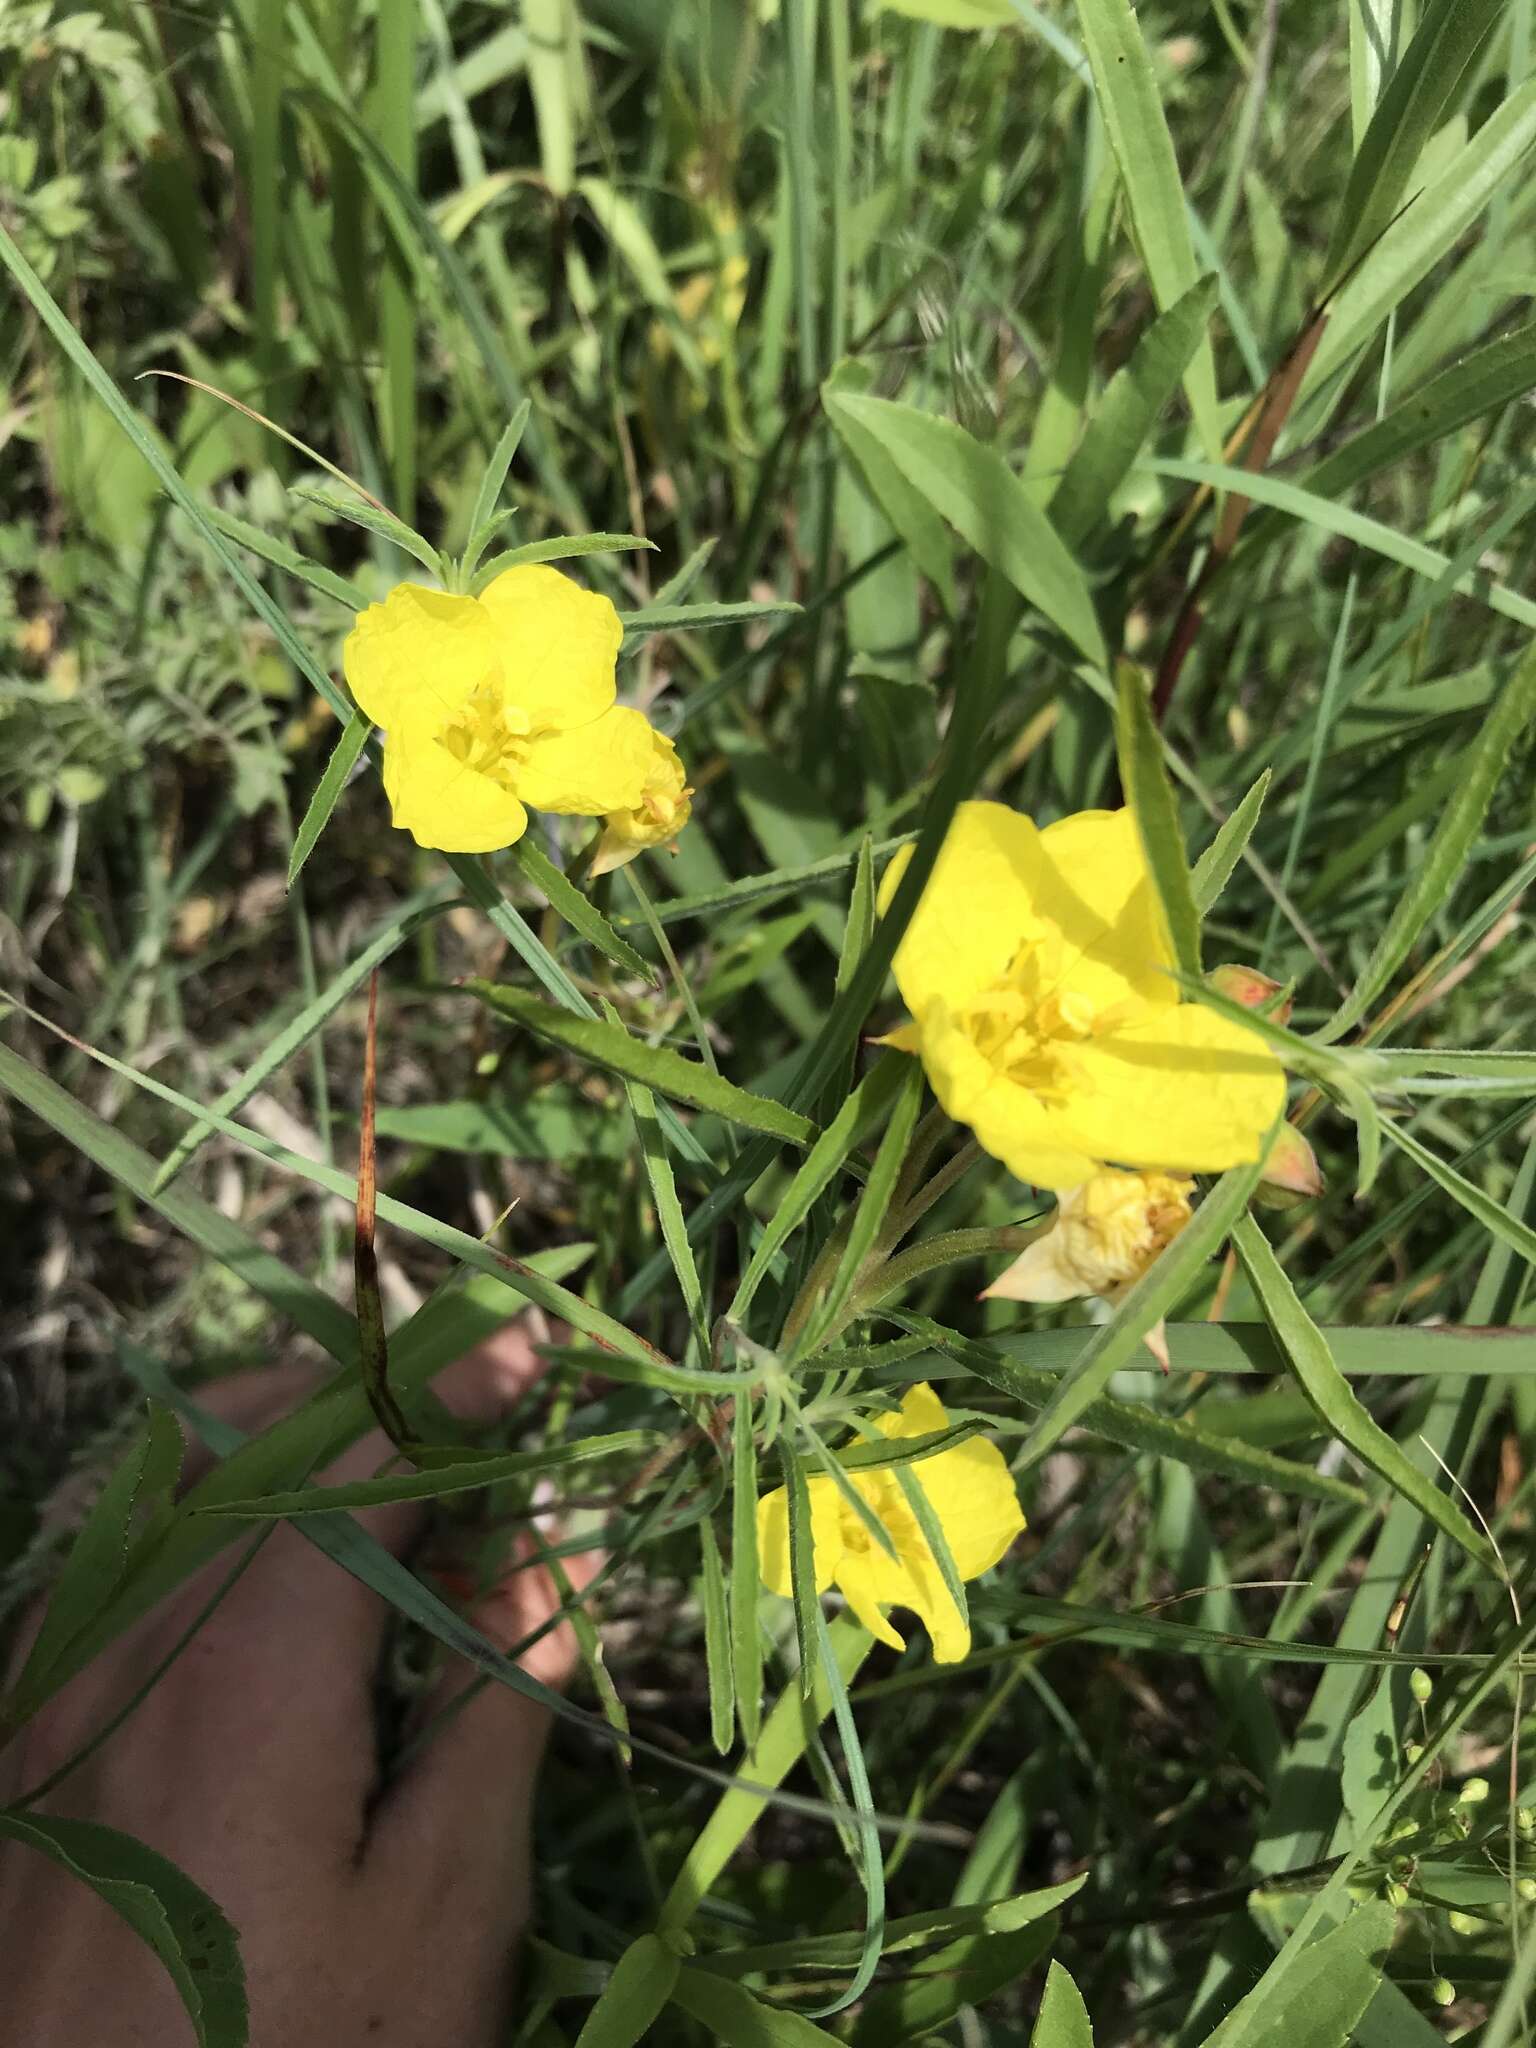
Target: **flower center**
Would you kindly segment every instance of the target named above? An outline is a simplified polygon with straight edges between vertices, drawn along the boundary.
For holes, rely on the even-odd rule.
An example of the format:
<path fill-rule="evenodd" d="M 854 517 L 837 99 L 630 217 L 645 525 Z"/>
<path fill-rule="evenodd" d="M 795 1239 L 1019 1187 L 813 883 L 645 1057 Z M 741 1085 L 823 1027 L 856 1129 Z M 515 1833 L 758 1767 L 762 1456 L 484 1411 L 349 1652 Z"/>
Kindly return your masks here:
<path fill-rule="evenodd" d="M 1023 945 L 1003 978 L 966 1004 L 961 1022 L 990 1066 L 1043 1102 L 1055 1103 L 1082 1092 L 1085 1085 L 1072 1052 L 1112 1020 L 1099 1015 L 1089 997 L 1065 984 L 1051 955 L 1059 950 L 1032 938 Z"/>
<path fill-rule="evenodd" d="M 453 757 L 470 770 L 483 775 L 515 794 L 516 781 L 527 760 L 529 719 L 526 713 L 505 703 L 494 677 L 488 677 L 478 686 L 450 722 L 439 731 L 438 739 Z"/>

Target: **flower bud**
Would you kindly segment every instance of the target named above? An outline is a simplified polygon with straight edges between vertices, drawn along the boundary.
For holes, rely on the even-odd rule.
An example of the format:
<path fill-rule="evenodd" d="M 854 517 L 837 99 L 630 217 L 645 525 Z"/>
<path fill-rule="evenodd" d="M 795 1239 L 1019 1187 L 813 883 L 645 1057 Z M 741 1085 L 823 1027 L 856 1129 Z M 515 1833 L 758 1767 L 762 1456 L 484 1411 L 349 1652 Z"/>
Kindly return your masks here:
<path fill-rule="evenodd" d="M 1428 1673 L 1420 1667 L 1414 1667 L 1410 1674 L 1410 1690 L 1414 1700 L 1422 1706 L 1428 1703 L 1433 1694 L 1433 1683 Z"/>
<path fill-rule="evenodd" d="M 1516 1892 L 1522 1901 L 1528 1903 L 1536 1900 L 1536 1878 L 1522 1877 L 1516 1881 Z"/>
<path fill-rule="evenodd" d="M 1529 1807 L 1519 1807 L 1516 1813 L 1516 1828 L 1521 1837 L 1529 1837 L 1536 1833 L 1536 1810 Z"/>
<path fill-rule="evenodd" d="M 1454 1933 L 1464 1936 L 1472 1936 L 1480 1932 L 1481 1923 L 1473 1916 L 1458 1910 L 1451 1910 L 1448 1915 L 1448 1923 Z"/>
<path fill-rule="evenodd" d="M 1430 1996 L 1434 2003 L 1442 2007 L 1447 2007 L 1454 2003 L 1457 1995 L 1455 1986 L 1443 1976 L 1436 1979 L 1430 1987 Z"/>
<path fill-rule="evenodd" d="M 1458 1797 L 1459 1803 L 1466 1806 L 1480 1804 L 1489 1798 L 1490 1788 L 1486 1778 L 1474 1777 L 1465 1781 L 1459 1790 Z"/>
<path fill-rule="evenodd" d="M 1262 1012 L 1277 1024 L 1284 1025 L 1290 1021 L 1293 1000 L 1283 985 L 1252 968 L 1229 964 L 1214 968 L 1207 977 L 1209 984 L 1219 993 L 1246 1008 Z"/>
<path fill-rule="evenodd" d="M 1324 1180 L 1311 1145 L 1294 1125 L 1283 1123 L 1278 1128 L 1267 1154 L 1258 1196 L 1269 1206 L 1285 1208 L 1320 1195 L 1324 1187 Z"/>
<path fill-rule="evenodd" d="M 1404 1744 L 1404 1758 L 1410 1765 L 1417 1764 L 1424 1752 L 1424 1745 L 1416 1741 L 1409 1741 Z"/>
<path fill-rule="evenodd" d="M 1387 1902 L 1399 1911 L 1409 1904 L 1409 1894 L 1405 1886 L 1393 1879 L 1385 1885 L 1383 1894 Z"/>

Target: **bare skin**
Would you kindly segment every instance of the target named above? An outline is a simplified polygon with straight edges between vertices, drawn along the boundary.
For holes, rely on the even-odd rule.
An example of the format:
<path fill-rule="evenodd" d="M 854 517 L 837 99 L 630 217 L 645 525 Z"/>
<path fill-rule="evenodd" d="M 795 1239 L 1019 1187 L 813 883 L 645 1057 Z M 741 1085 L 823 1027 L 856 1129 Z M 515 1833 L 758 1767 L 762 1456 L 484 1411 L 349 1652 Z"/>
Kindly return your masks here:
<path fill-rule="evenodd" d="M 485 1686 L 405 1768 L 377 1802 L 371 1691 L 386 1615 L 373 1595 L 283 1526 L 137 1712 L 39 1808 L 104 1823 L 138 1837 L 171 1858 L 216 1899 L 239 1930 L 251 2001 L 253 2048 L 488 2048 L 497 2040 L 511 1988 L 511 1959 L 529 1907 L 531 1798 L 548 1725 L 544 1709 L 501 1686 Z M 0 1967 L 6 2039 L 23 2048 L 173 2048 L 194 2038 L 186 2015 L 153 1954 L 93 1892 L 29 1847 L 0 1844 Z M 62 1690 L 0 1758 L 0 1804 L 41 1781 L 89 1738 L 166 1654 L 230 1567 L 224 1559 L 181 1589 Z M 526 1333 L 510 1325 L 440 1376 L 436 1391 L 461 1416 L 488 1418 L 511 1403 L 541 1369 Z M 489 1639 L 508 1647 L 547 1620 L 559 1601 L 547 1571 L 519 1569 L 474 1614 Z M 307 1389 L 303 1376 L 279 1369 L 227 1383 L 207 1403 L 249 1432 L 268 1426 Z M 528 1650 L 523 1668 L 550 1687 L 568 1682 L 576 1655 L 569 1629 L 557 1629 Z M 403 1554 L 422 1529 L 421 1510 L 399 1505 L 359 1516 L 379 1540 Z M 382 1436 L 369 1435 L 323 1476 L 332 1483 L 372 1475 L 390 1450 Z M 470 1682 L 463 1666 L 445 1677 L 432 1711 Z"/>

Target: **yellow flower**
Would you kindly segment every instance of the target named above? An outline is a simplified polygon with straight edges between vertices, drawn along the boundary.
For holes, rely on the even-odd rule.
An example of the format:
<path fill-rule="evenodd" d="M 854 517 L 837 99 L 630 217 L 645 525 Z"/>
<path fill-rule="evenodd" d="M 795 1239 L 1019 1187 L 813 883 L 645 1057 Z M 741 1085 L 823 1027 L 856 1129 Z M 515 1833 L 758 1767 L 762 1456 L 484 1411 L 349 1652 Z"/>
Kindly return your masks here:
<path fill-rule="evenodd" d="M 886 1556 L 829 1475 L 808 1479 L 816 1591 L 837 1585 L 861 1623 L 881 1642 L 899 1650 L 905 1644 L 881 1611 L 890 1605 L 912 1609 L 929 1629 L 937 1662 L 956 1662 L 968 1654 L 971 1637 L 893 1469 L 851 1470 L 848 1478 L 890 1534 L 897 1556 Z M 961 1580 L 972 1580 L 998 1561 L 1025 1525 L 1008 1465 L 994 1444 L 973 1438 L 954 1448 L 924 1457 L 906 1468 L 920 1484 L 939 1522 Z M 786 1596 L 792 1592 L 786 1490 L 778 1488 L 758 1503 L 758 1544 L 763 1578 L 771 1591 Z M 908 1389 L 899 1413 L 873 1417 L 873 1427 L 888 1439 L 914 1438 L 948 1427 L 949 1417 L 930 1386 L 921 1382 Z"/>
<path fill-rule="evenodd" d="M 1284 1072 L 1262 1039 L 1198 1003 L 1182 1003 L 1167 971 L 1174 958 L 1131 812 L 1083 812 L 1040 831 L 1029 818 L 997 803 L 973 802 L 959 806 L 923 896 L 895 954 L 894 975 L 914 1019 L 888 1041 L 918 1054 L 946 1112 L 972 1127 L 981 1145 L 1024 1181 L 1054 1189 L 1074 1188 L 1111 1163 L 1184 1172 L 1221 1170 L 1256 1158 L 1284 1100 Z M 910 855 L 902 848 L 881 882 L 880 908 L 887 909 Z"/>
<path fill-rule="evenodd" d="M 1094 1295 L 1113 1299 L 1137 1279 L 1191 1219 L 1191 1180 L 1158 1173 L 1148 1174 L 1108 1171 L 1062 1192 L 1052 1223 L 984 1293 L 985 1297 L 1049 1304 Z"/>
<path fill-rule="evenodd" d="M 360 709 L 385 731 L 384 780 L 395 825 L 410 831 L 420 845 L 455 852 L 486 852 L 515 842 L 528 826 L 526 807 L 594 816 L 638 805 L 653 761 L 652 730 L 641 713 L 615 706 L 615 665 L 623 629 L 612 603 L 545 565 L 523 565 L 503 572 L 476 598 L 403 583 L 361 613 L 344 646 L 345 675 Z"/>
<path fill-rule="evenodd" d="M 690 818 L 692 789 L 687 786 L 685 770 L 671 739 L 651 728 L 652 755 L 638 805 L 608 813 L 589 872 L 595 877 L 625 865 L 643 850 L 675 838 Z"/>

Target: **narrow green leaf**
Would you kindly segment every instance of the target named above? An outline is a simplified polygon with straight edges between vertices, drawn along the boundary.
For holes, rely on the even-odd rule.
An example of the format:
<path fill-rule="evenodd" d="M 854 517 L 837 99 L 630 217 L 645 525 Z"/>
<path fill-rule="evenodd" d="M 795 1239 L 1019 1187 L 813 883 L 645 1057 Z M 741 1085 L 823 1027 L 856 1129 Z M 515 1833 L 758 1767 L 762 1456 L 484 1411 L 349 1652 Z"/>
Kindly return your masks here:
<path fill-rule="evenodd" d="M 1174 793 L 1163 758 L 1163 745 L 1140 669 L 1123 659 L 1116 666 L 1115 728 L 1120 774 L 1162 908 L 1177 962 L 1186 973 L 1197 974 L 1201 971 L 1200 919 L 1194 898 Z"/>
<path fill-rule="evenodd" d="M 1068 548 L 1079 548 L 1106 513 L 1112 497 L 1150 437 L 1204 339 L 1217 300 L 1219 281 L 1209 274 L 1190 287 L 1142 334 L 1129 360 L 1112 377 L 1050 499 L 1049 517 Z"/>
<path fill-rule="evenodd" d="M 892 1112 L 831 1279 L 794 1346 L 796 1359 L 812 1352 L 836 1320 L 857 1287 L 882 1230 L 908 1150 L 922 1100 L 924 1078 L 919 1064 L 907 1059 L 899 1076 Z"/>
<path fill-rule="evenodd" d="M 980 2005 L 1031 1971 L 1054 1942 L 1058 1922 L 1050 1915 L 1014 1932 L 965 1937 L 920 1959 L 904 1980 L 881 1989 L 867 1999 L 853 2034 L 854 2048 L 887 2048 L 887 2044 L 920 2040 L 946 2026 L 963 2006 Z"/>
<path fill-rule="evenodd" d="M 1081 1891 L 1089 1875 L 1085 1872 L 1060 1884 L 1006 1898 L 990 1898 L 907 1915 L 887 1922 L 883 1954 L 890 1956 L 925 1947 L 963 1935 L 1012 1932 L 1049 1915 Z M 850 1966 L 857 1961 L 862 1936 L 851 1930 L 818 1935 L 801 1935 L 791 1940 L 711 1953 L 702 1963 L 711 1973 L 729 1977 L 772 1972 L 800 1967 L 816 1970 Z M 866 1697 L 873 1688 L 861 1688 L 860 1697 Z"/>
<path fill-rule="evenodd" d="M 891 401 L 843 392 L 837 396 L 838 409 L 876 440 L 893 465 L 969 545 L 1096 666 L 1105 666 L 1108 658 L 1089 589 L 1080 568 L 1030 494 L 997 450 L 978 441 L 952 422 Z"/>
<path fill-rule="evenodd" d="M 218 531 L 241 546 L 337 602 L 351 612 L 361 612 L 370 602 L 368 595 L 357 585 L 308 559 L 292 546 L 217 507 L 205 507 L 206 517 Z"/>
<path fill-rule="evenodd" d="M 253 1498 L 219 1500 L 198 1512 L 247 1519 L 287 1518 L 415 1500 L 436 1499 L 520 1476 L 542 1474 L 568 1465 L 655 1448 L 657 1433 L 650 1430 L 626 1430 L 526 1451 L 469 1453 L 461 1448 L 453 1454 L 457 1461 L 335 1486 L 315 1486 Z"/>
<path fill-rule="evenodd" d="M 1029 2048 L 1094 2048 L 1092 2029 L 1086 2006 L 1073 1978 L 1061 1964 L 1053 1960 L 1049 1969 L 1042 2001 L 1030 2039 Z"/>
<path fill-rule="evenodd" d="M 624 1085 L 634 1120 L 660 1232 L 677 1281 L 678 1293 L 693 1332 L 696 1357 L 701 1360 L 708 1358 L 710 1346 L 702 1285 L 678 1195 L 670 1156 L 659 1132 L 654 1097 L 642 1083 L 626 1079 Z"/>
<path fill-rule="evenodd" d="M 403 521 L 360 498 L 343 498 L 332 492 L 306 486 L 292 486 L 292 495 L 312 504 L 329 515 L 366 529 L 387 540 L 416 559 L 437 579 L 444 580 L 444 565 L 437 551 Z"/>
<path fill-rule="evenodd" d="M 618 966 L 654 985 L 657 980 L 656 968 L 622 938 L 592 902 L 542 850 L 528 833 L 512 847 L 512 860 L 530 883 L 539 890 L 560 917 Z"/>
<path fill-rule="evenodd" d="M 1159 309 L 1166 314 L 1199 282 L 1181 174 L 1167 125 L 1153 64 L 1130 0 L 1077 0 L 1077 13 L 1092 74 L 1096 99 L 1120 172 L 1140 253 Z M 1213 358 L 1208 339 L 1201 339 L 1183 380 L 1201 440 L 1210 456 L 1218 455 L 1222 444 Z"/>
<path fill-rule="evenodd" d="M 644 634 L 655 632 L 709 629 L 754 622 L 773 617 L 799 613 L 803 607 L 788 599 L 729 603 L 667 604 L 657 603 L 639 610 L 619 614 L 625 633 L 625 646 Z"/>
<path fill-rule="evenodd" d="M 1400 1120 L 1385 1117 L 1382 1121 L 1384 1132 L 1472 1216 L 1526 1263 L 1536 1264 L 1536 1231 L 1424 1145 Z"/>
<path fill-rule="evenodd" d="M 1432 0 L 1383 93 L 1362 139 L 1338 211 L 1318 297 L 1325 298 L 1384 233 L 1408 195 L 1410 182 L 1427 142 L 1452 107 L 1464 77 L 1503 12 L 1503 0 Z"/>
<path fill-rule="evenodd" d="M 818 1674 L 827 1682 L 832 1714 L 842 1748 L 854 1813 L 855 1865 L 865 1897 L 865 1922 L 857 1965 L 850 1983 L 828 2003 L 811 2009 L 810 2018 L 829 2017 L 857 2003 L 872 1982 L 879 1960 L 885 1932 L 885 1886 L 883 1856 L 863 1750 L 849 1701 L 848 1692 L 820 1605 L 813 1602 L 811 1613 L 819 1643 Z"/>
<path fill-rule="evenodd" d="M 583 2025 L 574 2048 L 631 2048 L 647 2033 L 671 1997 L 680 1967 L 678 1953 L 653 1934 L 643 1934 L 633 1941 L 618 1960 L 605 1991 Z"/>
<path fill-rule="evenodd" d="M 785 1489 L 792 1595 L 799 1662 L 801 1696 L 810 1698 L 818 1670 L 820 1644 L 818 1638 L 819 1596 L 817 1592 L 810 1502 L 803 1465 L 786 1438 L 781 1437 L 777 1450 Z"/>
<path fill-rule="evenodd" d="M 674 1992 L 674 2002 L 725 2048 L 839 2048 L 838 2038 L 792 2010 L 763 2004 L 744 1987 L 698 1968 L 682 1968 Z"/>
<path fill-rule="evenodd" d="M 730 1599 L 736 1708 L 744 1742 L 750 1747 L 757 1743 L 761 1729 L 762 1687 L 762 1646 L 758 1615 L 761 1576 L 757 1534 L 758 1485 L 756 1448 L 751 1399 L 744 1393 L 736 1398 L 733 1419 L 731 1497 L 731 1566 Z"/>
<path fill-rule="evenodd" d="M 831 424 L 852 457 L 881 512 L 905 544 L 917 567 L 933 586 L 947 614 L 953 617 L 957 609 L 953 554 L 947 523 L 925 494 L 911 481 L 881 439 L 841 402 L 847 394 L 863 395 L 873 378 L 866 365 L 849 362 L 839 365 L 822 387 L 822 402 Z"/>
<path fill-rule="evenodd" d="M 715 1751 L 722 1756 L 728 1754 L 734 1742 L 736 1713 L 732 1643 L 725 1572 L 712 1517 L 705 1517 L 700 1525 L 701 1555 L 700 1603 L 704 1625 L 706 1665 L 710 1699 L 711 1736 Z"/>
<path fill-rule="evenodd" d="M 1252 1218 L 1243 1218 L 1232 1232 L 1234 1244 L 1276 1339 L 1284 1349 L 1293 1374 L 1325 1424 L 1340 1441 L 1486 1570 L 1499 1570 L 1492 1545 L 1456 1501 L 1427 1478 L 1357 1401 L 1333 1358 L 1324 1335 L 1311 1320 L 1264 1235 Z"/>
<path fill-rule="evenodd" d="M 642 537 L 625 534 L 591 533 L 577 536 L 560 536 L 524 544 L 499 553 L 481 566 L 473 577 L 471 588 L 476 595 L 505 570 L 525 565 L 580 558 L 601 554 L 642 549 L 655 551 L 655 543 Z"/>
<path fill-rule="evenodd" d="M 1497 784 L 1536 710 L 1536 645 L 1531 646 L 1501 692 L 1474 743 L 1466 750 L 1464 774 L 1444 810 L 1428 847 L 1414 869 L 1371 956 L 1351 992 L 1317 1036 L 1326 1045 L 1357 1025 L 1381 996 L 1429 922 L 1444 903 L 1469 856 Z"/>
<path fill-rule="evenodd" d="M 860 839 L 853 884 L 840 954 L 835 984 L 839 991 L 847 985 L 873 936 L 875 921 L 875 895 L 872 840 L 867 833 Z"/>
<path fill-rule="evenodd" d="M 468 527 L 470 536 L 478 535 L 496 513 L 509 470 L 525 431 L 530 411 L 530 402 L 526 397 L 514 411 L 488 460 L 478 488 Z M 476 551 L 465 557 L 464 567 L 467 572 L 473 570 Z"/>
<path fill-rule="evenodd" d="M 330 757 L 295 836 L 287 876 L 287 887 L 292 888 L 326 824 L 346 782 L 373 730 L 372 722 L 360 711 L 354 711 Z"/>
<path fill-rule="evenodd" d="M 740 1126 L 798 1146 L 810 1146 L 819 1134 L 811 1121 L 779 1103 L 738 1088 L 701 1064 L 667 1048 L 648 1046 L 620 1026 L 601 1019 L 579 1017 L 554 1009 L 526 992 L 472 978 L 462 986 L 503 1018 L 603 1069 Z"/>
<path fill-rule="evenodd" d="M 1223 823 L 1211 844 L 1195 863 L 1190 876 L 1191 888 L 1197 913 L 1202 919 L 1216 903 L 1241 858 L 1256 825 L 1271 779 L 1271 770 L 1266 769 L 1249 789 L 1237 807 Z"/>
<path fill-rule="evenodd" d="M 244 2048 L 250 2037 L 245 1981 L 236 1932 L 213 1899 L 169 1860 L 135 1838 L 99 1823 L 37 1812 L 0 1812 L 0 1835 L 32 1847 L 85 1883 L 150 1947 L 171 1979 L 194 2030 L 198 2048 Z"/>

